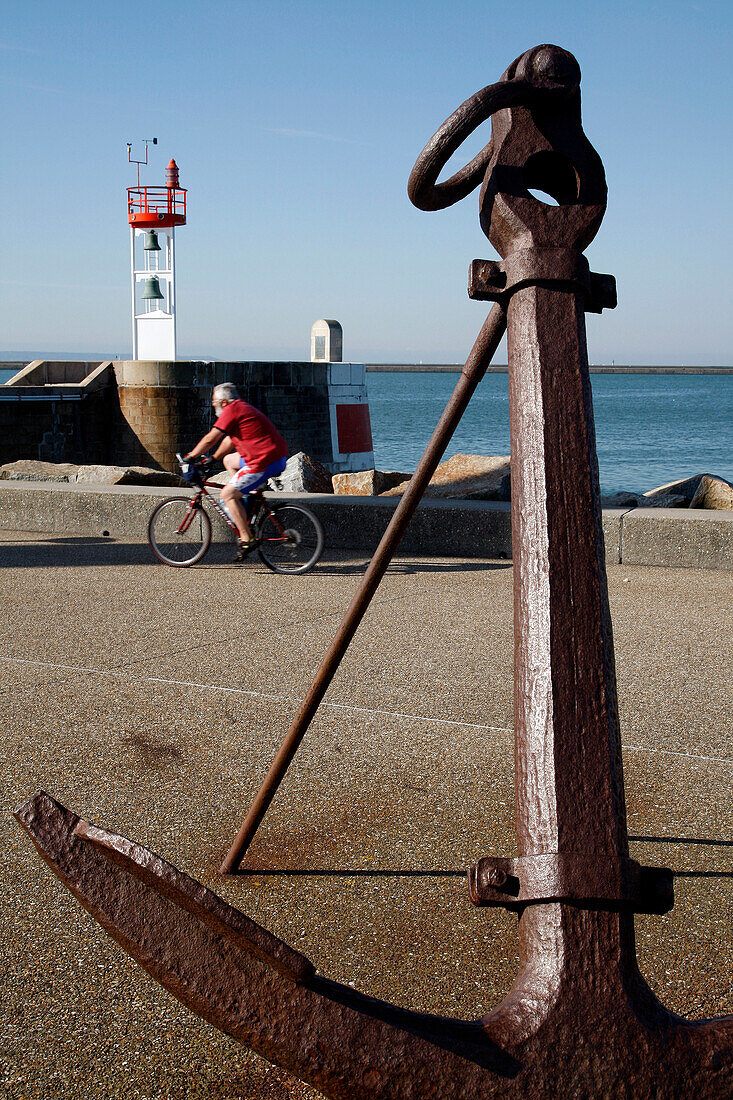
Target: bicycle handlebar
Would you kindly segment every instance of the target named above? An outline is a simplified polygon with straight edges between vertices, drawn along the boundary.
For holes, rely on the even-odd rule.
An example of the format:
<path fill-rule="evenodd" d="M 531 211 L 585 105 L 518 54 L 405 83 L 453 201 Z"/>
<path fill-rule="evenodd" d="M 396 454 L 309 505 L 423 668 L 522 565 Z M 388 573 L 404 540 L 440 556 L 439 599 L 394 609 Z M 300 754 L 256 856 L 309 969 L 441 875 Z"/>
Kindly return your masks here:
<path fill-rule="evenodd" d="M 181 471 L 184 480 L 190 483 L 202 485 L 205 480 L 205 476 L 203 463 L 195 458 L 188 458 L 179 453 L 176 453 L 176 458 L 179 464 Z"/>

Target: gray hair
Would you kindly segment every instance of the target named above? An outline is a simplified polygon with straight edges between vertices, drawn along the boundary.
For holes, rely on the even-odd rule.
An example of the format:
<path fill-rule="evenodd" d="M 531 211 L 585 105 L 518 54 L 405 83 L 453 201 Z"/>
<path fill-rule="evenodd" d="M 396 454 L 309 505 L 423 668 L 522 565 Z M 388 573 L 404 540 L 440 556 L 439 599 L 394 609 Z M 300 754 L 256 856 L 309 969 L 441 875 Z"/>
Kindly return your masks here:
<path fill-rule="evenodd" d="M 233 401 L 239 398 L 239 393 L 235 384 L 228 382 L 216 385 L 213 391 L 213 399 L 219 401 L 225 400 L 229 402 Z"/>

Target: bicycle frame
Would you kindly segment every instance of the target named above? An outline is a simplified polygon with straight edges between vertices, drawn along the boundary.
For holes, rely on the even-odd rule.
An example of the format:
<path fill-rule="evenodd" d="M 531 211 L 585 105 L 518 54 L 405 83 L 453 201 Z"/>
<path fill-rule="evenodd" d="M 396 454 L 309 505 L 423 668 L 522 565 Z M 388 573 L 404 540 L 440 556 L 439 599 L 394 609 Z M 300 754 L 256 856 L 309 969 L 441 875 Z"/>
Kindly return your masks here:
<path fill-rule="evenodd" d="M 190 525 L 197 510 L 202 507 L 202 501 L 205 497 L 228 526 L 239 539 L 240 535 L 239 528 L 226 511 L 220 500 L 208 491 L 208 487 L 220 489 L 223 487 L 216 482 L 206 480 L 200 484 L 197 492 L 191 500 L 190 506 L 178 530 L 179 535 L 184 533 Z M 287 536 L 277 517 L 276 513 L 269 506 L 261 491 L 255 490 L 250 493 L 245 506 L 250 520 L 254 524 L 258 516 L 258 511 L 264 511 L 278 531 L 278 538 L 265 540 L 270 542 L 286 540 Z"/>

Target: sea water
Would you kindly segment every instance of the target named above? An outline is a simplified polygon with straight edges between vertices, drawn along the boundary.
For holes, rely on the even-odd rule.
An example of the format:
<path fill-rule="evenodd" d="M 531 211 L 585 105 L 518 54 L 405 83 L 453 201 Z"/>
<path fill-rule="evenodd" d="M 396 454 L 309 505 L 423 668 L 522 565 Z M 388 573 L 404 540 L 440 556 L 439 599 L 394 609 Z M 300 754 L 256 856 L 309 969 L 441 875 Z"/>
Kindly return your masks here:
<path fill-rule="evenodd" d="M 601 486 L 606 495 L 619 490 L 644 491 L 666 482 L 707 471 L 733 482 L 733 375 L 655 374 L 591 374 Z M 413 471 L 458 380 L 458 373 L 418 372 L 368 372 L 367 382 L 376 465 L 381 470 Z M 509 455 L 508 374 L 494 373 L 484 376 L 446 451 L 446 459 L 456 453 Z M 0 383 L 7 381 L 15 371 L 0 369 Z"/>
<path fill-rule="evenodd" d="M 712 473 L 733 482 L 733 375 L 641 374 L 591 374 L 601 488 L 606 495 L 620 490 L 643 492 L 661 484 L 700 473 Z M 457 373 L 417 372 L 368 372 L 367 381 L 376 466 L 380 470 L 413 471 L 459 378 Z M 474 395 L 446 451 L 445 458 L 457 453 L 488 455 L 509 455 L 509 426 L 508 379 L 507 373 L 486 374 Z"/>

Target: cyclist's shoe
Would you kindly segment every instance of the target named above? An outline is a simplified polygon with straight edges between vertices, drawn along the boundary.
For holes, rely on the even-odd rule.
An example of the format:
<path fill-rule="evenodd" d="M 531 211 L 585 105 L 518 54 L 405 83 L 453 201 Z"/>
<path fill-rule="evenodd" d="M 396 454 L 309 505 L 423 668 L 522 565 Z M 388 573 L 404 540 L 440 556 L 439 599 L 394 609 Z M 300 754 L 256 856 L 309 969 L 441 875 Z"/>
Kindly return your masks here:
<path fill-rule="evenodd" d="M 245 561 L 251 552 L 255 550 L 262 544 L 262 538 L 254 538 L 248 541 L 240 540 L 238 546 L 237 552 L 233 560 L 236 563 L 241 563 Z"/>

